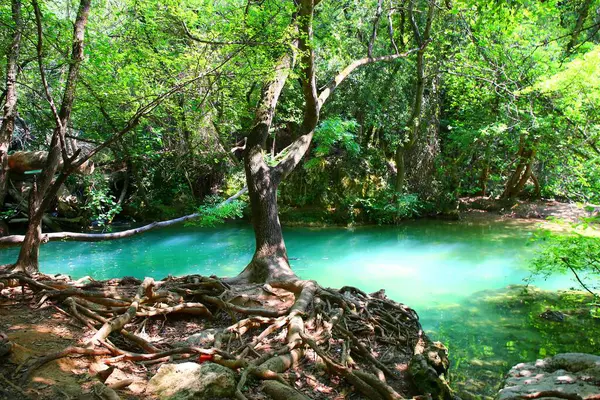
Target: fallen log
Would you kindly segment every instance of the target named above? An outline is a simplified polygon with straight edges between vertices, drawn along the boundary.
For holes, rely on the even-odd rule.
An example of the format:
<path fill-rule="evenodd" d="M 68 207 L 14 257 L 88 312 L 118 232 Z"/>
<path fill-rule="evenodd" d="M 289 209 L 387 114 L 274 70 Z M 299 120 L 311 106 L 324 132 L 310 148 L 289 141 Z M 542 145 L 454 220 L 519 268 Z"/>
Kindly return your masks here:
<path fill-rule="evenodd" d="M 22 174 L 28 171 L 33 171 L 45 168 L 48 152 L 44 151 L 18 151 L 8 156 L 8 165 L 10 172 L 20 174 Z M 94 164 L 90 161 L 86 161 L 73 172 L 77 174 L 86 175 L 93 173 L 94 169 Z M 62 158 L 59 163 L 59 169 L 62 169 Z"/>
<path fill-rule="evenodd" d="M 195 213 L 184 216 L 171 220 L 156 222 L 140 227 L 119 232 L 109 233 L 88 233 L 66 232 L 58 232 L 42 234 L 42 244 L 52 241 L 73 241 L 94 242 L 120 239 L 144 233 L 154 229 L 167 227 L 175 225 L 200 217 L 201 213 Z M 20 245 L 24 239 L 25 235 L 11 235 L 0 238 L 0 248 L 12 247 Z M 246 192 L 248 188 L 244 188 L 220 204 L 223 205 L 230 203 L 238 198 Z"/>

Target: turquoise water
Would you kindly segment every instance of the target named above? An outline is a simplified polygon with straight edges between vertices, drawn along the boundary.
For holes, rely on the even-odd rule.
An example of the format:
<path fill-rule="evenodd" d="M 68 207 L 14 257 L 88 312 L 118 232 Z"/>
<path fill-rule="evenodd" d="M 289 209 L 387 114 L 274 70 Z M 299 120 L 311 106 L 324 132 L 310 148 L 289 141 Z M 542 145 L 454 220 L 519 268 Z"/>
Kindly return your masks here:
<path fill-rule="evenodd" d="M 474 223 L 434 221 L 416 221 L 397 227 L 321 228 L 286 228 L 284 232 L 292 267 L 303 278 L 315 279 L 324 285 L 335 287 L 354 285 L 370 292 L 384 288 L 389 296 L 418 310 L 424 315 L 434 311 L 436 306 L 456 302 L 480 290 L 499 288 L 520 283 L 529 275 L 525 265 L 533 250 L 529 241 L 534 228 L 513 227 L 507 223 Z M 176 275 L 195 273 L 207 275 L 230 276 L 237 274 L 251 259 L 254 243 L 252 230 L 246 225 L 230 225 L 214 228 L 180 227 L 155 231 L 143 235 L 122 240 L 96 243 L 54 242 L 41 246 L 40 263 L 42 272 L 71 274 L 74 278 L 90 275 L 97 279 L 127 276 L 161 278 L 169 274 Z M 17 248 L 0 251 L 0 263 L 14 262 L 18 253 Z M 539 283 L 542 287 L 557 288 L 565 286 L 564 278 Z"/>
<path fill-rule="evenodd" d="M 397 227 L 323 228 L 286 228 L 284 233 L 292 266 L 302 278 L 315 279 L 322 285 L 334 287 L 353 285 L 369 292 L 384 288 L 389 297 L 411 306 L 419 312 L 423 325 L 434 337 L 448 344 L 453 358 L 460 367 L 455 372 L 462 382 L 470 378 L 460 377 L 472 358 L 482 359 L 490 368 L 476 364 L 485 382 L 479 393 L 492 393 L 502 375 L 514 363 L 558 351 L 568 350 L 568 343 L 546 351 L 548 335 L 539 336 L 540 327 L 530 320 L 531 315 L 489 300 L 489 296 L 512 284 L 522 284 L 530 275 L 526 265 L 535 250 L 530 241 L 535 228 L 514 223 L 417 221 Z M 46 273 L 66 273 L 76 278 L 88 275 L 98 279 L 126 276 L 161 278 L 165 276 L 195 273 L 207 275 L 232 276 L 239 272 L 251 259 L 254 243 L 252 230 L 246 225 L 235 224 L 215 228 L 179 227 L 155 231 L 136 237 L 115 241 L 95 243 L 55 242 L 43 245 L 40 255 L 41 270 Z M 569 276 L 558 276 L 548 280 L 533 281 L 536 286 L 548 289 L 564 289 L 574 286 Z M 9 249 L 0 251 L 0 264 L 14 262 L 19 249 Z"/>

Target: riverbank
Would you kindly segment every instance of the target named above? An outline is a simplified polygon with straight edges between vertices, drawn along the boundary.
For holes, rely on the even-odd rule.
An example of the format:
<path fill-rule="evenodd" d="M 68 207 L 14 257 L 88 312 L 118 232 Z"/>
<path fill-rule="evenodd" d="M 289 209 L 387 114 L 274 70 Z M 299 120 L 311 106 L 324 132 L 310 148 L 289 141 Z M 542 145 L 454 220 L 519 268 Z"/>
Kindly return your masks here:
<path fill-rule="evenodd" d="M 428 334 L 437 340 L 441 340 L 448 348 L 451 362 L 450 379 L 452 385 L 463 400 L 493 399 L 502 386 L 506 374 L 511 367 L 522 362 L 528 362 L 566 352 L 576 352 L 600 354 L 600 343 L 596 340 L 600 335 L 600 319 L 595 317 L 597 309 L 592 296 L 585 292 L 560 290 L 556 291 L 542 290 L 532 286 L 513 285 L 502 289 L 481 291 L 470 296 L 460 308 L 449 306 L 444 310 L 447 322 L 429 330 Z"/>
<path fill-rule="evenodd" d="M 32 278 L 4 273 L 0 278 L 0 331 L 4 352 L 0 353 L 0 378 L 6 385 L 0 388 L 0 395 L 10 399 L 53 399 L 64 397 L 96 396 L 104 400 L 128 399 L 203 399 L 224 398 L 255 399 L 294 400 L 344 398 L 352 392 L 357 399 L 401 398 L 431 394 L 435 400 L 450 399 L 450 390 L 445 381 L 448 366 L 447 351 L 441 344 L 432 342 L 423 332 L 416 313 L 409 307 L 390 300 L 380 291 L 369 295 L 354 287 L 335 289 L 321 287 L 314 281 L 285 281 L 262 286 L 251 284 L 230 284 L 218 278 L 198 276 L 168 277 L 162 280 L 125 278 L 98 282 L 90 278 L 74 281 L 65 276 L 54 277 L 41 275 Z"/>
<path fill-rule="evenodd" d="M 407 221 L 423 220 L 423 219 L 489 222 L 514 221 L 518 224 L 526 225 L 527 221 L 531 224 L 541 223 L 553 230 L 559 230 L 558 225 L 581 223 L 593 225 L 599 223 L 600 207 L 596 206 L 551 200 L 516 200 L 508 202 L 503 200 L 479 196 L 481 197 L 464 197 L 459 199 L 456 208 L 451 210 L 428 212 L 398 221 L 397 225 Z M 317 207 L 295 209 L 282 207 L 281 220 L 285 226 L 312 227 L 343 226 L 367 226 L 375 224 L 359 218 L 351 221 L 337 219 L 335 213 Z M 355 212 L 359 217 L 362 213 L 358 208 Z"/>
<path fill-rule="evenodd" d="M 454 370 L 453 382 L 460 383 L 461 368 L 467 364 L 454 360 L 460 349 L 492 349 L 497 358 L 482 361 L 496 363 L 498 359 L 506 359 L 506 367 L 481 372 L 483 385 L 489 383 L 490 376 L 498 378 L 517 362 L 534 360 L 539 354 L 529 348 L 541 344 L 539 334 L 531 334 L 527 327 L 514 329 L 506 336 L 505 324 L 522 326 L 530 321 L 521 319 L 521 313 L 487 301 L 487 297 L 511 284 L 521 283 L 531 274 L 526 265 L 534 249 L 530 242 L 539 224 L 548 221 L 505 217 L 487 213 L 478 213 L 484 217 L 458 221 L 426 220 L 408 221 L 399 226 L 340 228 L 286 228 L 286 241 L 294 270 L 305 279 L 314 279 L 324 285 L 334 287 L 349 285 L 371 292 L 383 287 L 390 298 L 411 305 L 419 314 L 421 323 L 434 340 L 443 340 L 449 347 Z M 55 242 L 41 247 L 41 271 L 49 273 L 68 273 L 78 278 L 91 274 L 100 279 L 135 275 L 138 279 L 148 275 L 158 278 L 170 273 L 176 275 L 199 273 L 204 275 L 233 276 L 251 259 L 253 247 L 252 229 L 248 224 L 236 223 L 213 228 L 184 227 L 170 228 L 118 241 L 95 243 Z M 550 280 L 534 282 L 548 289 L 565 289 L 576 284 L 568 277 L 554 276 Z M 9 249 L 0 253 L 6 262 L 15 257 L 17 249 Z M 481 354 L 463 355 L 467 359 L 481 359 Z M 509 352 L 504 353 L 507 342 L 513 342 Z M 512 359 L 523 352 L 528 357 Z M 461 374 L 467 377 L 476 373 L 469 371 Z M 505 346 L 495 350 L 497 342 Z"/>

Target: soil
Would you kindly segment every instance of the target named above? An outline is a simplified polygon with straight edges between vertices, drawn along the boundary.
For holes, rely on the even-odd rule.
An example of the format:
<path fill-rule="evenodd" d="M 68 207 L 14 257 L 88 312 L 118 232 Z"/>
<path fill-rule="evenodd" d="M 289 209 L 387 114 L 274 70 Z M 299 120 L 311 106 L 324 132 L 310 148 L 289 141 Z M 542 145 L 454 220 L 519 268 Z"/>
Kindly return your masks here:
<path fill-rule="evenodd" d="M 566 203 L 553 200 L 516 200 L 512 202 L 486 197 L 475 197 L 461 198 L 459 202 L 459 208 L 461 217 L 468 217 L 489 213 L 491 217 L 498 216 L 506 219 L 510 218 L 542 220 L 550 220 L 557 219 L 569 222 L 582 222 L 583 219 L 592 217 L 598 215 L 600 207 L 596 206 L 590 206 L 586 207 L 575 203 Z"/>
<path fill-rule="evenodd" d="M 150 361 L 117 360 L 119 352 L 151 355 L 119 333 L 110 334 L 108 344 L 118 351 L 106 355 L 62 357 L 38 367 L 31 367 L 43 357 L 72 347 L 87 348 L 101 324 L 92 329 L 73 315 L 62 295 L 47 299 L 48 290 L 36 290 L 32 282 L 23 288 L 14 284 L 0 290 L 0 333 L 5 333 L 13 348 L 7 356 L 0 356 L 0 399 L 106 399 L 97 395 L 97 385 L 102 382 L 108 387 L 131 380 L 131 384 L 115 392 L 123 399 L 153 399 L 157 397 L 145 392 L 148 382 L 163 362 L 195 361 L 206 362 L 206 354 L 192 350 Z M 389 389 L 409 396 L 420 394 L 408 374 L 409 364 L 420 345 L 427 355 L 430 343 L 424 336 L 413 310 L 387 299 L 382 291 L 369 295 L 352 288 L 320 289 L 321 303 L 324 311 L 315 311 L 312 301 L 300 315 L 305 319 L 306 351 L 300 363 L 281 374 L 285 382 L 312 399 L 364 399 L 341 373 L 317 355 L 309 340 L 335 363 L 348 364 L 347 371 L 378 371 L 368 358 L 364 358 L 353 341 L 358 341 L 387 371 Z M 301 302 L 302 295 L 294 295 L 288 289 L 250 285 L 223 291 L 219 297 L 228 304 L 224 308 L 214 304 L 209 307 L 213 317 L 177 313 L 151 317 L 134 317 L 124 328 L 162 352 L 180 348 L 192 348 L 188 340 L 192 335 L 212 329 L 231 333 L 231 328 L 248 320 L 249 310 L 279 310 L 281 317 L 269 317 L 269 323 L 245 324 L 221 343 L 208 344 L 206 349 L 218 349 L 208 359 L 218 363 L 217 354 L 236 355 L 249 363 L 273 352 L 276 357 L 289 340 L 289 312 Z M 132 298 L 141 282 L 123 280 L 97 281 L 81 286 L 63 276 L 58 279 L 42 275 L 34 281 L 63 290 L 79 290 L 81 294 L 72 294 L 66 300 L 77 297 L 86 298 L 82 291 L 106 294 L 107 299 Z M 214 283 L 218 278 L 191 277 L 163 279 L 161 288 L 169 293 L 202 291 L 207 282 Z M 243 390 L 248 399 L 267 399 L 261 389 L 262 376 L 249 375 Z M 326 321 L 332 315 L 329 304 L 347 300 L 353 310 L 338 315 L 342 323 L 337 327 Z M 146 312 L 168 305 L 164 297 L 158 303 L 147 301 L 137 309 Z M 269 326 L 281 322 L 281 326 L 259 340 L 257 339 Z M 245 369 L 233 367 L 239 377 Z M 150 295 L 146 292 L 146 298 L 152 300 L 159 292 Z M 122 312 L 112 308 L 115 319 Z M 15 278 L 6 278 L 0 284 L 7 284 Z M 387 316 L 396 323 L 383 321 Z M 204 346 L 196 342 L 194 349 Z M 90 324 L 96 321 L 83 318 Z M 108 351 L 98 344 L 96 348 Z M 238 312 L 230 307 L 239 307 Z"/>
<path fill-rule="evenodd" d="M 83 344 L 89 331 L 63 311 L 48 302 L 39 308 L 35 308 L 30 295 L 26 297 L 14 298 L 0 296 L 0 331 L 5 333 L 13 346 L 9 356 L 0 358 L 0 399 L 74 399 L 92 390 L 92 386 L 100 381 L 96 374 L 109 368 L 99 362 L 99 358 L 69 357 L 63 358 L 50 362 L 34 371 L 27 386 L 21 385 L 16 377 L 28 360 L 63 350 L 74 343 Z M 114 366 L 120 371 L 112 374 L 123 379 L 134 378 L 134 383 L 126 390 L 119 393 L 126 399 L 148 398 L 142 395 L 148 380 L 148 372 L 135 367 L 129 363 L 120 363 Z"/>

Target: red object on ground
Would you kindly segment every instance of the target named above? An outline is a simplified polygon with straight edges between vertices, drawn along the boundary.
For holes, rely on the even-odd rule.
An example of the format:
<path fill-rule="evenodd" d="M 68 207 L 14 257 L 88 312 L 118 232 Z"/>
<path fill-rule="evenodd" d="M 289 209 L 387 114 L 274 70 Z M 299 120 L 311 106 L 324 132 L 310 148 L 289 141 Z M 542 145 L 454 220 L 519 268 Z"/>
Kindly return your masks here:
<path fill-rule="evenodd" d="M 213 359 L 213 355 L 209 354 L 201 354 L 198 358 L 199 363 L 203 363 L 204 362 L 210 361 Z"/>

